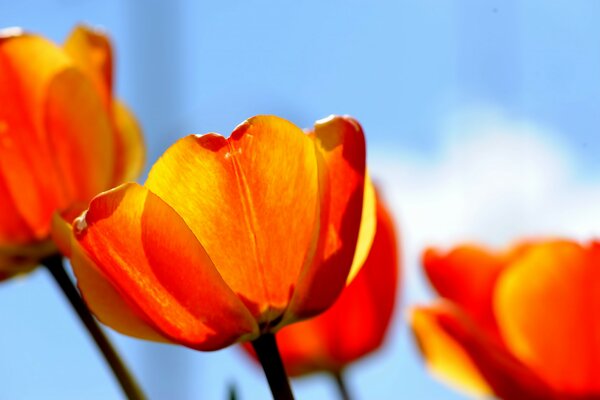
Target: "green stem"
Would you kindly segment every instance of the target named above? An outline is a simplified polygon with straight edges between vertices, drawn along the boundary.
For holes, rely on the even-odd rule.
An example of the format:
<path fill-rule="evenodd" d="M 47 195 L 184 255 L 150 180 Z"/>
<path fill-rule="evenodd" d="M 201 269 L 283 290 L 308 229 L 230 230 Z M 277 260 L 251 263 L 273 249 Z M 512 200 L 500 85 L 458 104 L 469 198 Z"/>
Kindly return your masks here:
<path fill-rule="evenodd" d="M 262 334 L 258 339 L 251 342 L 263 368 L 265 374 L 274 399 L 277 400 L 293 400 L 294 398 L 281 358 L 274 335 L 270 333 Z"/>
<path fill-rule="evenodd" d="M 333 376 L 340 395 L 341 400 L 350 400 L 351 398 L 349 391 L 344 379 L 341 371 L 339 371 L 334 373 L 333 372 Z"/>
<path fill-rule="evenodd" d="M 72 281 L 65 270 L 63 263 L 63 259 L 61 255 L 54 255 L 44 259 L 41 262 L 48 270 L 67 298 L 80 319 L 90 334 L 112 370 L 128 400 L 143 400 L 145 397 L 134 379 L 108 339 L 86 306 Z"/>

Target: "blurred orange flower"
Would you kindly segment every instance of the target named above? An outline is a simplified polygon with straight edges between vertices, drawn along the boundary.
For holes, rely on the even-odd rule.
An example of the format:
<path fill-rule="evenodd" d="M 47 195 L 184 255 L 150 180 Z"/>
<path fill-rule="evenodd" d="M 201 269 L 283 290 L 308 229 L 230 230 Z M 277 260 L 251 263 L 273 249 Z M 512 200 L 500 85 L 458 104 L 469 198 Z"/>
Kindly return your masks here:
<path fill-rule="evenodd" d="M 56 246 L 50 238 L 52 219 L 55 212 L 80 212 L 94 195 L 136 177 L 141 170 L 144 159 L 144 150 L 141 133 L 135 119 L 124 105 L 113 98 L 112 65 L 112 51 L 108 40 L 102 33 L 80 26 L 75 28 L 62 48 L 39 36 L 12 29 L 0 31 L 0 160 L 0 278 L 6 278 L 36 266 L 41 259 L 57 252 Z"/>
<path fill-rule="evenodd" d="M 279 331 L 276 336 L 280 351 L 287 373 L 291 376 L 298 376 L 319 371 L 326 371 L 337 375 L 350 363 L 376 350 L 383 343 L 392 314 L 396 297 L 398 273 L 398 263 L 397 244 L 393 221 L 378 195 L 377 204 L 377 228 L 371 249 L 365 262 L 356 277 L 344 290 L 332 307 L 317 317 L 288 326 Z M 255 353 L 251 346 L 244 344 L 244 349 L 255 358 Z"/>
<path fill-rule="evenodd" d="M 362 202 L 365 183 L 365 148 L 362 128 L 350 117 L 333 117 L 317 122 L 314 133 L 308 134 L 286 120 L 271 116 L 256 116 L 239 125 L 228 139 L 216 134 L 186 137 L 174 144 L 154 165 L 144 186 L 127 184 L 96 197 L 85 214 L 74 222 L 73 266 L 84 298 L 91 309 L 102 322 L 125 334 L 151 340 L 176 342 L 199 350 L 215 350 L 243 340 L 253 340 L 263 333 L 273 332 L 288 323 L 320 313 L 333 303 L 345 285 L 355 254 L 362 217 L 375 218 L 374 200 Z M 372 241 L 372 235 L 361 233 L 361 240 Z M 373 202 L 371 211 L 362 208 Z"/>
<path fill-rule="evenodd" d="M 550 241 L 520 245 L 505 253 L 493 253 L 481 248 L 470 246 L 458 247 L 446 255 L 432 249 L 424 253 L 425 270 L 431 282 L 443 299 L 433 306 L 415 308 L 412 313 L 412 326 L 422 352 L 431 370 L 436 374 L 462 389 L 481 395 L 493 395 L 507 399 L 571 399 L 598 398 L 600 394 L 600 311 L 600 243 L 593 242 L 587 245 L 566 241 Z"/>

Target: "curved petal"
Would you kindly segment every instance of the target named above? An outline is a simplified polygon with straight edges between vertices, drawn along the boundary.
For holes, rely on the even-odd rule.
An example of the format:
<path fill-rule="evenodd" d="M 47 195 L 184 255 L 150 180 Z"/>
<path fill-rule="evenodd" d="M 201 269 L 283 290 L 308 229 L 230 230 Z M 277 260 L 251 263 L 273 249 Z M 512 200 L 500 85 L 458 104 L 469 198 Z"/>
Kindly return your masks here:
<path fill-rule="evenodd" d="M 201 350 L 215 350 L 229 345 L 243 337 L 254 336 L 258 333 L 256 323 L 245 307 L 223 281 L 206 253 L 179 215 L 158 197 L 145 188 L 135 184 L 126 184 L 103 194 L 94 199 L 85 215 L 74 222 L 75 237 L 86 254 L 128 304 L 132 304 L 162 335 L 173 341 Z"/>
<path fill-rule="evenodd" d="M 471 319 L 450 303 L 441 303 L 431 307 L 420 307 L 413 309 L 411 324 L 421 350 L 429 366 L 435 374 L 469 392 L 482 395 L 493 393 L 501 399 L 522 399 L 539 400 L 560 398 L 547 387 L 534 372 L 523 365 L 504 348 L 498 345 L 495 339 L 489 337 L 475 325 Z"/>
<path fill-rule="evenodd" d="M 496 322 L 492 309 L 492 296 L 498 277 L 506 265 L 506 259 L 500 254 L 496 254 L 484 248 L 472 245 L 462 245 L 445 254 L 435 249 L 427 249 L 423 254 L 423 263 L 424 269 L 432 285 L 441 296 L 456 303 L 475 320 L 491 331 L 497 332 Z"/>
<path fill-rule="evenodd" d="M 362 214 L 365 179 L 365 142 L 363 132 L 358 122 L 349 117 L 333 116 L 317 122 L 313 136 L 319 153 L 322 158 L 321 164 L 323 201 L 321 217 L 321 244 L 323 256 L 315 258 L 315 262 L 307 266 L 302 272 L 291 303 L 284 321 L 309 317 L 317 314 L 330 307 L 344 287 L 355 255 Z"/>
<path fill-rule="evenodd" d="M 287 121 L 273 116 L 258 116 L 248 120 L 236 128 L 229 139 L 213 134 L 184 138 L 171 147 L 153 167 L 145 185 L 162 198 L 180 214 L 202 244 L 226 282 L 245 303 L 260 322 L 266 326 L 279 317 L 287 305 L 300 271 L 304 264 L 312 261 L 317 238 L 319 207 L 318 173 L 314 144 L 299 128 Z"/>
<path fill-rule="evenodd" d="M 0 247 L 16 244 L 20 244 L 29 242 L 35 237 L 28 225 L 19 212 L 13 199 L 11 194 L 5 184 L 3 176 L 0 173 Z"/>
<path fill-rule="evenodd" d="M 7 37 L 0 37 L 0 124 L 0 170 L 7 188 L 15 200 L 16 207 L 37 238 L 45 238 L 49 232 L 50 218 L 55 208 L 65 205 L 65 193 L 53 159 L 45 129 L 46 94 L 51 81 L 59 73 L 69 66 L 69 60 L 54 44 L 40 37 L 31 35 L 18 35 Z"/>
<path fill-rule="evenodd" d="M 113 101 L 113 115 L 116 133 L 115 137 L 116 159 L 115 172 L 113 180 L 114 185 L 129 181 L 135 180 L 141 173 L 143 169 L 145 161 L 145 148 L 143 135 L 137 120 L 125 104 L 117 100 Z"/>
<path fill-rule="evenodd" d="M 363 205 L 360 227 L 354 258 L 347 280 L 347 285 L 351 282 L 360 270 L 368 256 L 377 230 L 377 203 L 375 189 L 369 175 L 366 175 L 364 188 Z"/>
<path fill-rule="evenodd" d="M 349 363 L 377 349 L 383 342 L 392 315 L 397 292 L 398 264 L 397 246 L 393 223 L 390 216 L 384 206 L 378 201 L 377 214 L 377 232 L 367 259 L 354 280 L 344 290 L 333 306 L 318 316 L 283 328 L 277 334 L 279 349 L 287 371 L 292 375 L 299 375 L 320 370 L 338 372 Z"/>
<path fill-rule="evenodd" d="M 111 187 L 112 183 L 115 160 L 113 137 L 109 118 L 96 92 L 90 83 L 80 71 L 74 68 L 67 68 L 56 74 L 48 85 L 45 106 L 45 126 L 51 151 L 69 199 L 68 207 L 74 201 L 88 201 L 98 193 Z"/>
<path fill-rule="evenodd" d="M 75 27 L 65 42 L 64 49 L 74 62 L 86 75 L 93 83 L 95 88 L 101 96 L 105 109 L 109 110 L 112 94 L 113 78 L 112 74 L 113 60 L 112 50 L 110 42 L 106 35 L 101 31 L 82 25 Z"/>
<path fill-rule="evenodd" d="M 171 341 L 157 331 L 147 319 L 139 308 L 133 303 L 128 303 L 118 292 L 85 253 L 77 241 L 73 240 L 71 247 L 71 263 L 77 279 L 77 284 L 82 296 L 95 316 L 103 323 L 123 334 L 141 339 L 159 342 L 171 343 Z"/>
<path fill-rule="evenodd" d="M 511 265 L 499 280 L 495 300 L 495 308 L 500 328 L 509 348 L 559 392 L 574 394 L 600 393 L 600 308 L 600 244 L 593 243 L 586 247 L 573 242 L 555 241 L 534 246 L 522 257 Z"/>

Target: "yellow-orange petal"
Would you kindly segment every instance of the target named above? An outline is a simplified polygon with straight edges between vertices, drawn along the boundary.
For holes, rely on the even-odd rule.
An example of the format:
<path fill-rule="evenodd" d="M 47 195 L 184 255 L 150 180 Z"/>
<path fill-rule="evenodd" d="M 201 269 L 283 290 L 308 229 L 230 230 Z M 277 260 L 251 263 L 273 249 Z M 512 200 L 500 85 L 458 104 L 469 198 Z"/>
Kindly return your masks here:
<path fill-rule="evenodd" d="M 127 302 L 85 253 L 77 241 L 73 241 L 69 246 L 72 266 L 77 279 L 77 284 L 85 301 L 94 315 L 104 324 L 123 334 L 141 339 L 159 342 L 171 343 L 171 341 L 157 331 L 136 304 Z"/>
<path fill-rule="evenodd" d="M 161 199 L 143 187 L 136 184 L 127 184 L 95 197 L 85 215 L 74 222 L 75 237 L 87 255 L 121 296 L 125 299 L 125 303 L 133 305 L 158 332 L 172 341 L 201 350 L 215 350 L 229 345 L 243 337 L 257 335 L 257 325 L 247 309 L 221 278 L 204 249 L 178 214 Z"/>
<path fill-rule="evenodd" d="M 495 309 L 499 326 L 509 348 L 532 369 L 548 382 L 556 391 L 571 395 L 600 394 L 600 296 L 600 244 L 592 243 L 586 246 L 566 241 L 554 241 L 534 246 L 508 268 L 499 280 L 495 298 Z"/>
<path fill-rule="evenodd" d="M 262 325 L 266 326 L 279 317 L 287 305 L 302 266 L 312 261 L 317 240 L 319 208 L 318 171 L 313 141 L 292 123 L 274 116 L 256 116 L 239 125 L 228 140 L 216 134 L 187 137 L 174 144 L 153 167 L 145 185 L 162 198 L 180 214 L 202 244 L 226 282 L 249 308 Z"/>
<path fill-rule="evenodd" d="M 368 173 L 365 178 L 363 206 L 359 234 L 357 241 L 356 249 L 353 261 L 347 280 L 347 285 L 354 279 L 364 264 L 369 254 L 376 234 L 377 226 L 377 203 L 375 189 Z"/>
<path fill-rule="evenodd" d="M 0 37 L 0 126 L 0 172 L 3 176 L 7 189 L 17 201 L 15 205 L 37 238 L 42 239 L 48 234 L 51 215 L 56 208 L 64 205 L 65 195 L 62 182 L 56 170 L 52 153 L 45 130 L 46 95 L 49 84 L 56 75 L 69 66 L 69 60 L 58 47 L 41 37 L 30 35 L 16 35 L 8 37 Z"/>
<path fill-rule="evenodd" d="M 322 188 L 324 192 L 321 217 L 321 242 L 323 254 L 311 264 L 306 266 L 301 274 L 285 319 L 305 318 L 320 313 L 333 303 L 345 285 L 354 258 L 362 216 L 365 175 L 365 142 L 362 129 L 358 122 L 349 117 L 332 116 L 316 123 L 313 137 L 321 160 L 319 167 L 322 174 Z"/>
<path fill-rule="evenodd" d="M 64 49 L 74 62 L 86 75 L 93 83 L 95 88 L 100 95 L 106 110 L 110 110 L 110 105 L 112 94 L 113 78 L 112 74 L 113 58 L 111 45 L 109 40 L 102 31 L 82 25 L 78 25 L 73 30 L 65 42 Z"/>
<path fill-rule="evenodd" d="M 539 378 L 535 372 L 525 366 L 508 351 L 474 324 L 471 318 L 450 303 L 440 303 L 431 307 L 419 307 L 412 309 L 411 324 L 421 351 L 432 371 L 447 382 L 471 393 L 480 395 L 493 394 L 499 398 L 510 399 L 545 400 L 560 398 Z"/>
<path fill-rule="evenodd" d="M 115 128 L 115 164 L 115 171 L 113 181 L 114 184 L 135 180 L 139 176 L 143 169 L 145 161 L 145 148 L 143 135 L 140 127 L 136 119 L 127 106 L 120 101 L 116 100 L 113 103 L 113 116 Z"/>
<path fill-rule="evenodd" d="M 448 384 L 458 389 L 474 395 L 481 396 L 491 395 L 493 392 L 469 355 L 453 337 L 443 329 L 437 321 L 435 308 L 415 307 L 410 310 L 410 324 L 419 348 L 429 368 L 434 375 Z"/>
<path fill-rule="evenodd" d="M 75 201 L 86 202 L 98 193 L 112 186 L 115 159 L 113 137 L 110 120 L 97 94 L 88 79 L 76 68 L 67 68 L 56 74 L 48 85 L 45 103 L 45 127 L 53 157 L 64 187 L 70 201 L 64 206 L 69 206 Z"/>

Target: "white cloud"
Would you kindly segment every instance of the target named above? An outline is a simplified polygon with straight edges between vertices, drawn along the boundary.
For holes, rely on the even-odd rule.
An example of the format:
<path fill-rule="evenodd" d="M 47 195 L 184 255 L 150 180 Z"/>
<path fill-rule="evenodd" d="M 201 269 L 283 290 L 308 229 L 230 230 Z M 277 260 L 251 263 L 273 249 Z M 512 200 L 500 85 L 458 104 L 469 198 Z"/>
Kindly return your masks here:
<path fill-rule="evenodd" d="M 370 164 L 374 176 L 382 185 L 384 192 L 396 215 L 402 237 L 406 274 L 405 289 L 410 302 L 425 296 L 423 283 L 418 273 L 420 252 L 427 246 L 432 245 L 447 248 L 465 241 L 483 243 L 494 246 L 504 246 L 526 237 L 565 236 L 585 241 L 600 235 L 600 180 L 585 182 L 577 177 L 575 158 L 566 147 L 558 142 L 554 133 L 531 122 L 510 118 L 495 110 L 486 109 L 461 114 L 449 119 L 443 127 L 443 145 L 436 159 L 423 160 L 395 155 L 392 159 L 384 152 L 375 152 L 370 155 Z"/>

